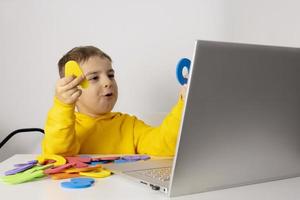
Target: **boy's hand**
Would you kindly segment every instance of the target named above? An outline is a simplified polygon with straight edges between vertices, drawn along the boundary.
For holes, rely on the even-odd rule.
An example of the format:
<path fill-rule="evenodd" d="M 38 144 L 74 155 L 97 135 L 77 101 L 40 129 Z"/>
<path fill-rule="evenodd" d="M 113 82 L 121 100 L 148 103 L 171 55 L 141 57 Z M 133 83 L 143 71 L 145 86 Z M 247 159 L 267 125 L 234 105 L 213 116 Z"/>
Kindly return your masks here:
<path fill-rule="evenodd" d="M 60 101 L 66 104 L 74 104 L 80 96 L 82 92 L 81 89 L 78 88 L 79 84 L 83 81 L 85 77 L 83 75 L 78 77 L 77 78 L 73 76 L 69 76 L 59 79 L 56 84 L 55 95 Z"/>
<path fill-rule="evenodd" d="M 186 98 L 187 84 L 185 84 L 181 86 L 180 92 L 180 96 L 183 101 L 185 101 Z"/>

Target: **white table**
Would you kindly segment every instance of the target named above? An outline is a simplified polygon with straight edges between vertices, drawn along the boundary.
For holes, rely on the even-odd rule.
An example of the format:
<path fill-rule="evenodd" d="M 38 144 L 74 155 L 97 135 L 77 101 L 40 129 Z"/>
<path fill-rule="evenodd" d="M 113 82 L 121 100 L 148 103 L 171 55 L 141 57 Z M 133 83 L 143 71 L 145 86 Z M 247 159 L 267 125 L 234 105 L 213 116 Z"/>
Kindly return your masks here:
<path fill-rule="evenodd" d="M 49 199 L 50 200 L 61 200 L 106 199 L 137 199 L 141 200 L 154 199 L 169 199 L 165 194 L 152 190 L 149 188 L 118 175 L 114 175 L 103 179 L 96 179 L 95 183 L 92 187 L 83 189 L 65 189 L 60 186 L 60 182 L 67 180 L 53 180 L 49 178 L 42 180 L 15 185 L 7 185 L 3 183 L 0 183 L 0 199 L 18 200 L 22 199 L 39 200 Z M 292 178 L 283 180 L 234 188 L 179 197 L 173 199 L 222 200 L 260 200 L 258 199 L 267 200 L 300 200 L 300 178 Z M 0 163 L 0 174 L 3 175 L 5 171 L 12 169 L 14 164 L 21 163 L 35 159 L 37 155 L 18 154 Z"/>

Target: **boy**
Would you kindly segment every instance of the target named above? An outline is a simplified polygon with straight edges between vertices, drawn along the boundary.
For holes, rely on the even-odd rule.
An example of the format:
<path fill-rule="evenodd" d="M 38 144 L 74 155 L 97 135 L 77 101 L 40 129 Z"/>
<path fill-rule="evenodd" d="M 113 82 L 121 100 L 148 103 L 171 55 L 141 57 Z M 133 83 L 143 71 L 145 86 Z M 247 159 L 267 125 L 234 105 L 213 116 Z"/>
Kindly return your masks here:
<path fill-rule="evenodd" d="M 43 153 L 69 156 L 79 154 L 147 154 L 159 156 L 170 156 L 174 154 L 183 105 L 183 100 L 185 93 L 185 87 L 183 88 L 181 96 L 177 104 L 167 116 L 159 127 L 151 127 L 135 117 L 117 112 L 111 112 L 117 100 L 118 94 L 117 84 L 114 78 L 114 71 L 112 67 L 112 61 L 110 57 L 99 49 L 92 46 L 75 47 L 61 58 L 58 63 L 60 78 L 56 83 L 56 87 L 53 107 L 49 111 L 45 127 L 45 136 L 42 143 L 42 149 Z M 70 60 L 74 60 L 79 63 L 84 75 L 77 77 L 70 76 L 66 78 L 64 74 L 65 63 Z M 88 79 L 89 85 L 85 90 L 78 86 L 84 79 Z"/>

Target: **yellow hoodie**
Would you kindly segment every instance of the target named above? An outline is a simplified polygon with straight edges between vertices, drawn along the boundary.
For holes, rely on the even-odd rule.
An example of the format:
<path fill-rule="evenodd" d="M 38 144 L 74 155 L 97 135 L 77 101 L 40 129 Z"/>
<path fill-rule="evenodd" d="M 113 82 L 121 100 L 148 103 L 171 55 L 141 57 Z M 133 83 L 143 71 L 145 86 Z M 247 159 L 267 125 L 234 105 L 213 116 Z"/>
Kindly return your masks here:
<path fill-rule="evenodd" d="M 183 100 L 180 98 L 178 102 L 158 127 L 151 127 L 135 117 L 117 112 L 111 112 L 96 118 L 94 118 L 78 112 L 74 112 L 74 105 L 64 104 L 54 97 L 54 105 L 49 111 L 45 127 L 45 136 L 42 143 L 42 150 L 44 154 L 56 154 L 66 156 L 81 154 L 146 154 L 160 156 L 170 156 L 174 155 L 183 105 Z"/>

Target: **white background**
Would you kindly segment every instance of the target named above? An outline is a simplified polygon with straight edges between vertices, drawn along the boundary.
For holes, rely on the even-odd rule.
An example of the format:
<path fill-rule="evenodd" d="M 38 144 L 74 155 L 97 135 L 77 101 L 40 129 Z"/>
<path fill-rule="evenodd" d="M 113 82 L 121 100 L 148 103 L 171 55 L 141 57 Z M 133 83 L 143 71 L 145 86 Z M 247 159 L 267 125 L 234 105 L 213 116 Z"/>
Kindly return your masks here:
<path fill-rule="evenodd" d="M 108 1 L 100 0 L 25 0 L 0 0 L 0 141 L 14 129 L 26 127 L 39 127 L 43 128 L 47 112 L 52 105 L 55 83 L 58 78 L 57 63 L 61 56 L 73 47 L 83 45 L 95 45 L 109 54 L 112 58 L 117 80 L 119 87 L 119 99 L 114 111 L 119 111 L 135 115 L 151 124 L 156 125 L 177 101 L 179 86 L 175 74 L 175 68 L 179 59 L 183 57 L 192 58 L 195 39 L 216 40 L 300 47 L 300 27 L 299 23 L 300 15 L 300 3 L 296 0 L 253 0 L 249 1 L 231 0 L 163 0 L 159 1 L 133 0 L 112 0 Z M 27 135 L 23 135 L 11 148 L 9 143 L 0 152 L 0 161 L 24 144 L 31 152 L 39 152 L 39 140 Z"/>

